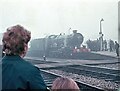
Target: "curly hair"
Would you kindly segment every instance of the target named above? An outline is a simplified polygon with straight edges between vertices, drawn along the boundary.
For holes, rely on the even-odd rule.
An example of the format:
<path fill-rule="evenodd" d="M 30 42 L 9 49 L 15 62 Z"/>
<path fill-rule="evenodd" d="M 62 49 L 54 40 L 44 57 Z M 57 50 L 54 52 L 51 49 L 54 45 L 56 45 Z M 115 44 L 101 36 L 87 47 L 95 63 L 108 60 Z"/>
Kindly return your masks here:
<path fill-rule="evenodd" d="M 6 54 L 11 55 L 18 55 L 23 54 L 25 50 L 24 47 L 26 45 L 27 45 L 31 38 L 31 32 L 27 30 L 22 26 L 20 25 L 15 25 L 17 26 L 13 26 L 9 28 L 7 28 L 7 30 L 3 35 L 3 40 L 2 38 L 3 46 L 3 50 L 4 50 Z"/>

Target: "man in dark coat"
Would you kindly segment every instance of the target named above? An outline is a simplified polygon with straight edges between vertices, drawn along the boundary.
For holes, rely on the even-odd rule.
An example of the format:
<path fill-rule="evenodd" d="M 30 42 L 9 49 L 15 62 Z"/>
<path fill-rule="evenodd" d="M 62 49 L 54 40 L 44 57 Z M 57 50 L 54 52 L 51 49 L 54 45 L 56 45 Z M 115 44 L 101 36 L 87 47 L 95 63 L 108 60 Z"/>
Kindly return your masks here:
<path fill-rule="evenodd" d="M 115 48 L 117 56 L 119 57 L 119 43 L 118 45 L 117 41 L 115 41 Z"/>
<path fill-rule="evenodd" d="M 23 59 L 27 51 L 28 47 L 28 43 L 31 37 L 31 33 L 21 26 L 19 25 L 15 25 L 17 26 L 12 26 L 10 29 L 9 27 L 5 33 L 4 32 L 2 43 L 3 41 L 3 50 L 5 51 L 6 55 L 3 57 L 2 62 L 2 90 L 4 91 L 8 90 L 13 91 L 11 90 L 19 91 L 23 90 L 34 91 L 34 90 L 41 91 L 46 91 L 47 89 L 46 85 L 45 84 L 41 75 L 40 74 L 40 70 L 28 62 Z"/>

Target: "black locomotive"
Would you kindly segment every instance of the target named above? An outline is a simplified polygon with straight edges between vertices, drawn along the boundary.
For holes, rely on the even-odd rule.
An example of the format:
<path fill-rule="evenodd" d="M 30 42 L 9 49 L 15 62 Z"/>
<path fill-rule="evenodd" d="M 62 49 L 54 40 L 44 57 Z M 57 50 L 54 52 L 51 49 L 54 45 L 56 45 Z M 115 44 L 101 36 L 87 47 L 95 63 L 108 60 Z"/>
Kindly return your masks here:
<path fill-rule="evenodd" d="M 84 52 L 88 52 L 89 51 L 86 47 L 85 49 L 85 46 L 81 47 L 81 45 L 83 42 L 84 38 L 82 34 L 81 33 L 77 33 L 77 30 L 73 30 L 73 33 L 68 35 L 63 34 L 57 35 L 50 35 L 44 38 L 35 39 L 31 41 L 31 46 L 29 52 L 29 56 L 31 53 L 31 56 L 41 56 L 41 57 L 43 56 L 54 57 L 67 58 L 74 57 L 74 55 Z"/>

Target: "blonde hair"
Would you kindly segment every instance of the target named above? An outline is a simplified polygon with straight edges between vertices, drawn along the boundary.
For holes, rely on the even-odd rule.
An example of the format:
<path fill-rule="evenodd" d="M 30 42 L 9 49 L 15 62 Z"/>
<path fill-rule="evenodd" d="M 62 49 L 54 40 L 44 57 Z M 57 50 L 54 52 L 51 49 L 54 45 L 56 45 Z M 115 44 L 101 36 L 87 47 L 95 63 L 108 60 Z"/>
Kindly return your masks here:
<path fill-rule="evenodd" d="M 19 55 L 23 54 L 25 50 L 24 47 L 26 45 L 27 45 L 31 38 L 31 32 L 30 32 L 24 28 L 24 27 L 20 25 L 15 25 L 17 26 L 13 26 L 9 28 L 6 29 L 8 30 L 4 33 L 2 41 L 3 43 L 3 50 L 4 50 L 6 54 L 11 55 Z"/>
<path fill-rule="evenodd" d="M 51 91 L 80 91 L 79 87 L 78 86 L 74 80 L 70 78 L 64 77 L 60 77 L 58 78 L 54 81 L 51 89 L 53 90 Z"/>

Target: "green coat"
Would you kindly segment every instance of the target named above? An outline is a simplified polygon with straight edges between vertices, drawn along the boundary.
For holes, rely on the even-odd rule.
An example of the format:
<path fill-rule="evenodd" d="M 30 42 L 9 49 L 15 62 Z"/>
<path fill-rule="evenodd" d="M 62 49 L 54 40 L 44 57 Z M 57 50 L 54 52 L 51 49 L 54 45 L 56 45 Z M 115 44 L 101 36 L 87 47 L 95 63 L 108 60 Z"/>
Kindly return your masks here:
<path fill-rule="evenodd" d="M 40 74 L 40 70 L 28 62 L 23 59 L 19 56 L 5 56 L 2 60 L 2 88 L 3 90 L 8 89 L 23 90 L 27 90 L 31 91 L 29 90 L 35 91 L 33 90 L 42 91 L 46 91 L 47 88 L 45 84 L 41 75 Z"/>

